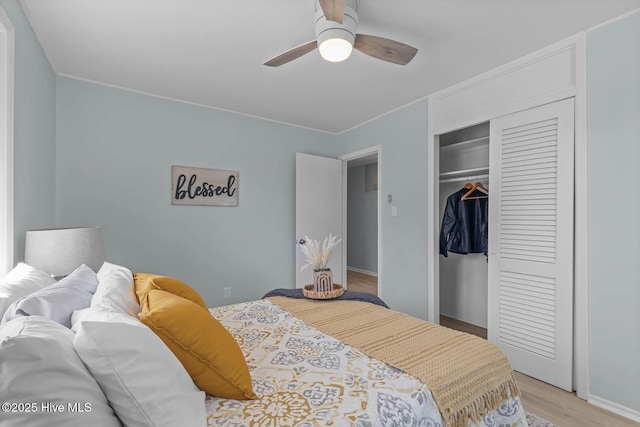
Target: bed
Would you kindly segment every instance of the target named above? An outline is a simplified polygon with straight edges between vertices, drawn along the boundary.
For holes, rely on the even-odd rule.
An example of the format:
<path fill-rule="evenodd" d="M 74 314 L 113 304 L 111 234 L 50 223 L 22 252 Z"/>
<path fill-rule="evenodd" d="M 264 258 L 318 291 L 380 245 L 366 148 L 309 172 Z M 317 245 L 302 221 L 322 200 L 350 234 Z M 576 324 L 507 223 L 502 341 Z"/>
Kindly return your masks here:
<path fill-rule="evenodd" d="M 362 301 L 321 301 L 276 297 L 201 310 L 205 302 L 187 285 L 174 279 L 163 281 L 154 275 L 138 276 L 135 282 L 154 283 L 154 290 L 139 293 L 130 270 L 107 262 L 98 273 L 90 300 L 85 307 L 74 306 L 69 321 L 71 329 L 44 315 L 19 316 L 0 325 L 0 402 L 9 404 L 0 413 L 0 426 L 43 426 L 47 425 L 154 426 L 308 427 L 317 426 L 527 426 L 526 419 L 508 361 L 496 347 L 484 340 L 434 325 L 393 310 Z M 163 319 L 189 325 L 185 336 L 192 334 L 196 344 L 202 344 L 202 336 L 209 337 L 208 324 L 220 325 L 216 333 L 228 334 L 236 350 L 209 342 L 205 348 L 230 363 L 245 362 L 251 390 L 238 398 L 216 397 L 218 391 L 204 394 L 200 373 L 191 369 L 180 350 L 193 357 L 192 347 L 181 342 L 177 350 L 160 334 L 168 328 L 145 316 L 145 306 L 162 294 L 180 301 L 184 310 L 165 312 Z M 214 389 L 225 379 L 224 375 L 212 381 Z M 170 330 L 172 339 L 180 333 Z M 46 279 L 45 290 L 53 285 Z"/>
<path fill-rule="evenodd" d="M 354 329 L 379 329 L 380 325 L 375 325 L 375 312 L 387 311 L 401 322 L 408 320 L 438 330 L 443 328 L 364 302 L 347 301 L 333 302 L 298 301 L 278 297 L 210 309 L 211 313 L 230 331 L 243 350 L 250 369 L 258 400 L 232 401 L 209 396 L 207 400 L 208 426 L 296 426 L 305 427 L 329 425 L 380 426 L 443 426 L 443 417 L 429 388 L 417 378 L 395 367 L 367 355 L 361 351 L 323 332 L 284 309 L 281 305 L 323 327 L 341 322 L 344 327 L 334 327 L 333 330 L 349 331 L 353 343 L 367 335 L 354 333 Z M 527 426 L 525 416 L 518 397 L 505 396 L 493 411 L 476 408 L 482 416 L 474 421 L 471 413 L 456 421 L 456 414 L 450 414 L 449 424 L 492 426 Z M 389 324 L 389 315 L 377 321 Z M 375 347 L 371 340 L 367 340 L 368 348 Z M 342 316 L 330 315 L 330 311 L 342 313 Z"/>

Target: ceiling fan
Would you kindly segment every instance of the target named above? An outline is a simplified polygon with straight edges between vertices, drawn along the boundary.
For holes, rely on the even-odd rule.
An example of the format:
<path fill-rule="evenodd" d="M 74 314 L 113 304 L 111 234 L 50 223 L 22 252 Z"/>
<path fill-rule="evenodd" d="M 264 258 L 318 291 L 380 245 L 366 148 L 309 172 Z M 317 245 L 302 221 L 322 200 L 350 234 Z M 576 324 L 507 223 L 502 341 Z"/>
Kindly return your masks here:
<path fill-rule="evenodd" d="M 326 60 L 332 62 L 339 62 L 349 58 L 353 48 L 368 55 L 381 60 L 401 65 L 407 65 L 417 53 L 417 49 L 404 43 L 381 37 L 356 33 L 358 25 L 358 0 L 316 0 L 315 5 L 316 12 L 315 19 L 315 26 L 316 40 L 301 45 L 285 52 L 267 61 L 264 65 L 275 67 L 282 65 L 300 57 L 318 48 L 322 57 Z"/>

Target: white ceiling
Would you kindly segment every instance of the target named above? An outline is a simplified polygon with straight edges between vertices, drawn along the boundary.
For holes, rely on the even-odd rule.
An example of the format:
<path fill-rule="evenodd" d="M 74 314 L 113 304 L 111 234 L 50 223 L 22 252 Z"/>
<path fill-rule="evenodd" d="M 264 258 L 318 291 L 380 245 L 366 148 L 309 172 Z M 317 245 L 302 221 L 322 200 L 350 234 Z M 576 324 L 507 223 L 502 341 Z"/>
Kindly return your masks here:
<path fill-rule="evenodd" d="M 358 32 L 390 38 L 409 44 L 420 50 L 413 61 L 404 67 L 377 60 L 356 51 L 347 61 L 337 64 L 324 62 L 316 51 L 275 69 L 261 64 L 283 51 L 314 39 L 314 0 L 20 0 L 56 74 L 77 78 L 333 133 L 341 132 L 456 83 L 640 7 L 640 0 L 360 0 Z"/>

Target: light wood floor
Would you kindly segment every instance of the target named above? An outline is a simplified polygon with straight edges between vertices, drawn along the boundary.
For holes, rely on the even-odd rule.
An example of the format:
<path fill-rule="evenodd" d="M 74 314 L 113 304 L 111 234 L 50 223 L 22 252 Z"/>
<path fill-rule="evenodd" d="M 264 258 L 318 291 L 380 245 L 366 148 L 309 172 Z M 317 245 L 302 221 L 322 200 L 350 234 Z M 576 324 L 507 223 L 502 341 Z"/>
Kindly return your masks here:
<path fill-rule="evenodd" d="M 640 426 L 640 424 L 594 406 L 579 398 L 574 393 L 570 393 L 515 371 L 515 376 L 522 394 L 521 399 L 523 406 L 526 410 L 555 424 L 559 427 L 617 427 Z M 440 324 L 447 327 L 476 335 L 486 339 L 487 335 L 486 329 L 444 316 L 440 316 Z"/>
<path fill-rule="evenodd" d="M 465 332 L 478 336 L 482 338 L 487 339 L 487 329 L 471 324 L 464 322 L 446 316 L 440 315 L 440 325 L 444 326 L 448 328 L 460 331 Z"/>
<path fill-rule="evenodd" d="M 377 295 L 378 282 L 377 277 L 349 270 L 347 270 L 347 290 L 355 292 L 362 292 Z"/>
<path fill-rule="evenodd" d="M 640 424 L 614 414 L 594 406 L 579 398 L 574 393 L 570 393 L 517 372 L 515 375 L 522 394 L 521 398 L 524 408 L 528 411 L 535 414 L 560 427 L 638 427 Z M 378 282 L 376 277 L 351 271 L 347 271 L 347 288 L 352 291 L 364 292 L 377 295 Z M 441 315 L 440 323 L 444 326 L 470 333 L 486 339 L 488 335 L 486 329 L 450 318 Z"/>

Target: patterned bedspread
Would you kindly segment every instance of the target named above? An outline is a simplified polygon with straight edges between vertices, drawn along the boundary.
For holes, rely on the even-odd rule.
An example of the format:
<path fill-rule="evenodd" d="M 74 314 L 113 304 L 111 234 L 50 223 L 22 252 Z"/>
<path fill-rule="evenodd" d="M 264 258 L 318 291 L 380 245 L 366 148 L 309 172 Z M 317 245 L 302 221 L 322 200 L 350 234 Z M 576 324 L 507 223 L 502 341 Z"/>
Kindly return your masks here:
<path fill-rule="evenodd" d="M 213 315 L 231 332 L 243 351 L 252 376 L 253 386 L 258 399 L 250 401 L 239 401 L 207 396 L 208 426 L 253 427 L 265 427 L 360 426 L 429 427 L 444 426 L 429 388 L 417 379 L 399 370 L 372 358 L 315 329 L 267 300 L 261 300 L 210 309 Z M 497 410 L 483 418 L 481 426 L 528 426 L 518 397 L 506 402 Z"/>

